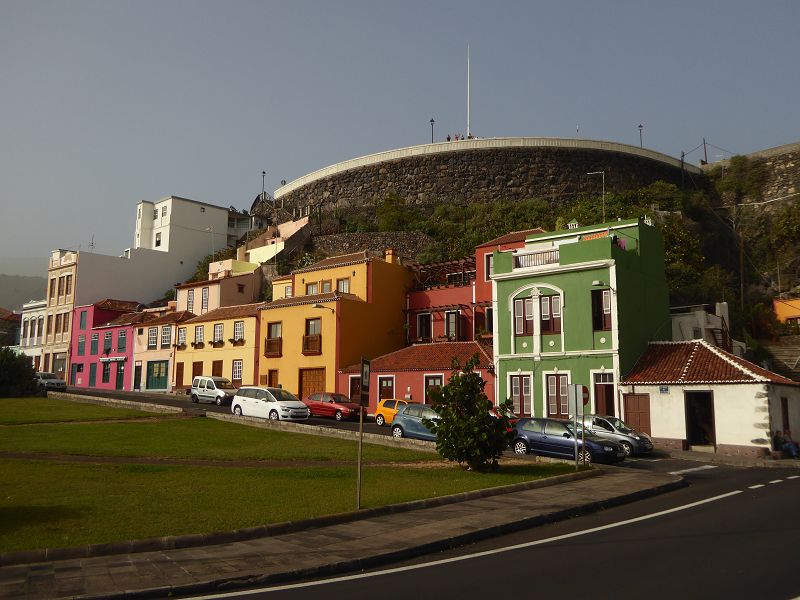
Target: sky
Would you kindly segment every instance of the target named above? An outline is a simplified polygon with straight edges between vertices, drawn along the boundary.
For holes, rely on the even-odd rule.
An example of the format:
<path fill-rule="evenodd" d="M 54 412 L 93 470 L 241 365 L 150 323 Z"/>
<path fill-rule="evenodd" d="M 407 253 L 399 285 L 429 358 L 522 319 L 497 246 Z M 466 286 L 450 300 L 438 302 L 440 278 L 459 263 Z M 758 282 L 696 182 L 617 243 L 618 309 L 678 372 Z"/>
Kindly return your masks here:
<path fill-rule="evenodd" d="M 436 139 L 467 131 L 467 45 L 471 55 L 471 130 L 478 137 L 529 136 L 566 137 L 579 137 L 638 145 L 640 123 L 645 147 L 677 157 L 709 141 L 708 161 L 800 141 L 798 70 L 800 1 L 544 1 L 344 0 L 329 1 L 77 0 L 0 0 L 0 273 L 45 276 L 48 251 L 58 248 L 88 249 L 93 239 L 95 252 L 118 255 L 133 243 L 137 202 L 176 195 L 223 206 L 247 208 L 261 190 L 263 170 L 268 191 L 316 169 L 367 154 L 430 142 L 432 117 Z M 686 155 L 695 165 L 702 157 L 702 148 Z"/>

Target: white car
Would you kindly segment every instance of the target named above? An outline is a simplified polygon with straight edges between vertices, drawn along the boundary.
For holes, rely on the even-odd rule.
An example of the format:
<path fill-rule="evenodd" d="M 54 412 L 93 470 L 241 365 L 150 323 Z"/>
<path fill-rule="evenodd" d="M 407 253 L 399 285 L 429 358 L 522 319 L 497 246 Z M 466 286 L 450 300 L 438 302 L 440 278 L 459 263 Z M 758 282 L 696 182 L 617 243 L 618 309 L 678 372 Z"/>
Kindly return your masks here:
<path fill-rule="evenodd" d="M 280 388 L 264 387 L 251 387 L 247 386 L 240 388 L 232 400 L 231 411 L 238 416 L 248 416 L 279 420 L 303 421 L 307 420 L 310 414 L 309 408 L 293 394 Z"/>

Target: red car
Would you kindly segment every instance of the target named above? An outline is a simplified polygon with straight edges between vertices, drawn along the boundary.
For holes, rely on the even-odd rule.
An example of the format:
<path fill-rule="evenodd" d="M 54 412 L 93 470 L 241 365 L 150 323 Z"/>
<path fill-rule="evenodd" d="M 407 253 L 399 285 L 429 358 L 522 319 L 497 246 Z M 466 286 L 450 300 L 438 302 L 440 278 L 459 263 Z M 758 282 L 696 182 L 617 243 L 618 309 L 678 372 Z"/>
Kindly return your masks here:
<path fill-rule="evenodd" d="M 345 419 L 358 419 L 360 404 L 351 401 L 348 397 L 342 394 L 325 392 L 310 394 L 310 395 L 302 400 L 309 409 L 312 416 L 334 417 L 337 421 Z"/>

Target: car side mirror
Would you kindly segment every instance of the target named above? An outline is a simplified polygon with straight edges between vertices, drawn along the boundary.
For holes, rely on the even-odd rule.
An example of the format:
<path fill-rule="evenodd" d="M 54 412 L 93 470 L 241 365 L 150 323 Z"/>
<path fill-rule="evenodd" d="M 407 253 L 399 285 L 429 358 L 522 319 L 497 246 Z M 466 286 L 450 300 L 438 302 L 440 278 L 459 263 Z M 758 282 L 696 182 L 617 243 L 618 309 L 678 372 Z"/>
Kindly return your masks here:
<path fill-rule="evenodd" d="M 573 437 L 569 434 L 571 433 L 566 432 L 564 434 L 563 432 L 563 437 L 566 438 L 570 438 Z"/>

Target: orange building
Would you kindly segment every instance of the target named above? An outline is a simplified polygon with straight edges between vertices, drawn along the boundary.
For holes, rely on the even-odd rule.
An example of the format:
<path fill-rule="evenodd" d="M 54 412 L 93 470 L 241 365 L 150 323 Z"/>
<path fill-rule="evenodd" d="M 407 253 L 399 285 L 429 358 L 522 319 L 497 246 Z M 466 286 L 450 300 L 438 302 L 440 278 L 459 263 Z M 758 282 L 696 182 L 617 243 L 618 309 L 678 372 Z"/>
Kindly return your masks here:
<path fill-rule="evenodd" d="M 366 251 L 326 259 L 273 281 L 273 301 L 261 307 L 260 315 L 263 358 L 259 362 L 259 382 L 264 385 L 279 385 L 302 398 L 312 393 L 322 391 L 336 391 L 337 371 L 364 358 L 374 358 L 405 346 L 405 297 L 413 279 L 411 271 L 390 248 L 383 256 L 375 256 Z M 337 390 L 348 395 L 351 390 Z"/>
<path fill-rule="evenodd" d="M 800 298 L 790 299 L 779 299 L 777 298 L 773 300 L 773 309 L 779 322 L 800 325 Z"/>

